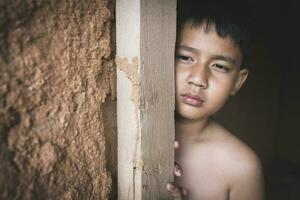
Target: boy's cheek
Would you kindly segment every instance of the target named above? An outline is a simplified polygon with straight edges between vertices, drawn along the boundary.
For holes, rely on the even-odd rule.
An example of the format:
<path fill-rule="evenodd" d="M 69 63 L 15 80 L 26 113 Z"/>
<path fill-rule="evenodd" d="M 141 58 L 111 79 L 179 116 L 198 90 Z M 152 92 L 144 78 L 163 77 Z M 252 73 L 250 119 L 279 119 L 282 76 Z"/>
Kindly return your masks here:
<path fill-rule="evenodd" d="M 183 84 L 185 83 L 189 75 L 189 73 L 185 71 L 177 69 L 175 72 L 175 75 L 176 83 Z"/>

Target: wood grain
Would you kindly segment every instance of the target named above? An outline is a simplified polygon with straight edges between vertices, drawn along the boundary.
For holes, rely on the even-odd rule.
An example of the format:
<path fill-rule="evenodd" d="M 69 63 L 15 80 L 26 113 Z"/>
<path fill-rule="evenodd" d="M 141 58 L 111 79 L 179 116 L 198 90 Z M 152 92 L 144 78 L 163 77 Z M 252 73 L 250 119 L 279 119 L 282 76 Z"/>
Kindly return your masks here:
<path fill-rule="evenodd" d="M 168 181 L 173 181 L 174 149 L 174 140 L 175 136 L 174 123 L 174 109 L 175 105 L 174 82 L 174 53 L 176 33 L 176 0 L 167 0 L 163 1 L 157 0 L 119 0 L 117 3 L 116 13 L 117 19 L 117 62 L 118 70 L 117 74 L 118 122 L 118 200 L 128 199 L 145 200 L 170 199 L 166 191 L 165 186 Z"/>

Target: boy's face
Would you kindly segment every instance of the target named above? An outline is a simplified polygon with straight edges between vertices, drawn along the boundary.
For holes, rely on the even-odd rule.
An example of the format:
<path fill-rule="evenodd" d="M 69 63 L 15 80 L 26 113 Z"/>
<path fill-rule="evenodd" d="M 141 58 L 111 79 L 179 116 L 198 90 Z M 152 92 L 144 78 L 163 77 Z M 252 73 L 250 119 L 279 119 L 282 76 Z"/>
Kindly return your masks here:
<path fill-rule="evenodd" d="M 190 24 L 186 24 L 181 31 L 180 35 L 178 36 L 176 48 L 176 60 L 175 64 L 176 72 L 176 110 L 179 115 L 187 119 L 203 119 L 209 117 L 220 109 L 224 104 L 230 95 L 235 94 L 240 88 L 246 79 L 248 74 L 247 69 L 240 69 L 242 58 L 241 51 L 230 38 L 220 38 L 212 27 L 210 32 L 205 32 L 202 26 L 196 28 L 191 26 Z"/>

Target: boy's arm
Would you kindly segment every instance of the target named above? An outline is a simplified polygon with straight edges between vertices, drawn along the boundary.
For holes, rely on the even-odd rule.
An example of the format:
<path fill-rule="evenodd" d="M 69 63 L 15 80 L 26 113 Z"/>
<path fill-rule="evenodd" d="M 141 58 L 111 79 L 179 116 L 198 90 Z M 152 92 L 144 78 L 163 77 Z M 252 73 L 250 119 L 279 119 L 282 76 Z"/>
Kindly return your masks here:
<path fill-rule="evenodd" d="M 245 164 L 244 163 L 243 167 L 239 167 L 239 169 L 235 171 L 234 177 L 234 181 L 231 187 L 230 192 L 230 200 L 265 200 L 264 185 L 262 169 L 259 159 L 255 159 L 250 162 L 251 163 Z"/>

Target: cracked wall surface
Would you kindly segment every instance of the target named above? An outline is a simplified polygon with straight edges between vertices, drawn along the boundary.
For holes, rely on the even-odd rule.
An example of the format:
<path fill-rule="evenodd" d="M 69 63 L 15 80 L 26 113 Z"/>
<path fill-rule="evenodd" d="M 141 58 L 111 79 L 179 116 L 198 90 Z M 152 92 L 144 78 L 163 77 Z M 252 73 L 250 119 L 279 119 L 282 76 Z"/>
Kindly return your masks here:
<path fill-rule="evenodd" d="M 79 1 L 71 0 L 61 1 L 39 0 L 17 1 L 1 0 L 0 5 L 0 199 L 116 199 L 116 172 L 117 168 L 116 125 L 116 72 L 114 60 L 115 51 L 114 14 L 115 1 L 105 0 L 95 0 Z"/>

